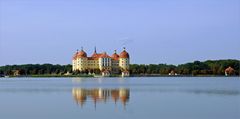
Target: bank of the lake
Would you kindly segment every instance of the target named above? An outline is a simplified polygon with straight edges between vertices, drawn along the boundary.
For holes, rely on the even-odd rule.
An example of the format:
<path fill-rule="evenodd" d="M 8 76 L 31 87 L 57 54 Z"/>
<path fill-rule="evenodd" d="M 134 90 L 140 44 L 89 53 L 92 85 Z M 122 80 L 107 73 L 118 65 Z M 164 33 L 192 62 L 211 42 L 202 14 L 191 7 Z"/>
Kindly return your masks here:
<path fill-rule="evenodd" d="M 88 75 L 84 74 L 80 75 L 55 75 L 47 74 L 45 75 L 26 75 L 16 76 L 12 75 L 8 76 L 4 76 L 0 77 L 1 78 L 5 78 L 3 77 L 10 78 L 38 78 L 64 78 L 73 77 L 90 78 L 94 78 L 103 77 L 105 76 L 97 75 Z M 233 75 L 229 76 L 221 75 L 168 75 L 152 74 L 151 74 L 133 75 L 135 74 L 128 76 L 130 77 L 240 77 L 239 75 Z M 120 75 L 111 75 L 107 77 L 113 77 L 114 79 L 114 77 L 118 78 L 123 76 Z"/>

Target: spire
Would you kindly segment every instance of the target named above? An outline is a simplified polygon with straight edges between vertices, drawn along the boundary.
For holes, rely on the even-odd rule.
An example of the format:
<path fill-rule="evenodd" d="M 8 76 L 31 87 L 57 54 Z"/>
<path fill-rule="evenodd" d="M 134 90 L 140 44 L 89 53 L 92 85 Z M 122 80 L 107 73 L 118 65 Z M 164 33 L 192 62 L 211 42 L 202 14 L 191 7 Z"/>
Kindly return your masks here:
<path fill-rule="evenodd" d="M 83 51 L 83 47 L 81 47 L 81 51 Z"/>
<path fill-rule="evenodd" d="M 98 52 L 96 50 L 96 45 L 94 48 L 94 53 Z"/>
<path fill-rule="evenodd" d="M 123 48 L 124 52 L 126 49 L 124 46 Z"/>
<path fill-rule="evenodd" d="M 78 48 L 77 50 L 77 54 L 79 52 Z"/>
<path fill-rule="evenodd" d="M 117 52 L 115 49 L 114 51 L 115 55 Z"/>

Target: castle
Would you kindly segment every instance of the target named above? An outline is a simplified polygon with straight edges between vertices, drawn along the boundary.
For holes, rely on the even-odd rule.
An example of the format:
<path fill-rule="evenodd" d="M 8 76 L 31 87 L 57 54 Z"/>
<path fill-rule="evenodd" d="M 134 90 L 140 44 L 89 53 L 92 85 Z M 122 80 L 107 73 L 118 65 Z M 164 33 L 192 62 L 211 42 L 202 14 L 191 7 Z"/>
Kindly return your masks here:
<path fill-rule="evenodd" d="M 105 52 L 101 53 L 97 53 L 96 48 L 95 46 L 95 49 L 93 53 L 90 57 L 88 57 L 86 52 L 85 52 L 82 47 L 81 51 L 76 50 L 78 51 L 74 54 L 72 61 L 72 69 L 73 71 L 77 71 L 92 72 L 99 71 L 101 72 L 103 76 L 108 76 L 111 74 L 117 74 L 121 73 L 123 77 L 124 76 L 129 76 L 129 66 L 130 60 L 129 55 L 125 48 L 125 46 L 120 54 L 117 54 L 116 49 L 115 52 L 110 56 Z"/>

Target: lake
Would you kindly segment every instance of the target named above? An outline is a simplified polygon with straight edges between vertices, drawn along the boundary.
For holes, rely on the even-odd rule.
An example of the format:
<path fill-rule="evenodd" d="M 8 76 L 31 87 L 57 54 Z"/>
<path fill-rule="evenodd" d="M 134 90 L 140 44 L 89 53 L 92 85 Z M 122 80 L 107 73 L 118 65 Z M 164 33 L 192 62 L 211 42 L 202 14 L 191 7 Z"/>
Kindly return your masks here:
<path fill-rule="evenodd" d="M 240 77 L 137 77 L 139 78 L 130 77 L 128 78 L 0 78 L 0 119 L 81 119 L 79 118 L 86 119 L 240 119 Z"/>

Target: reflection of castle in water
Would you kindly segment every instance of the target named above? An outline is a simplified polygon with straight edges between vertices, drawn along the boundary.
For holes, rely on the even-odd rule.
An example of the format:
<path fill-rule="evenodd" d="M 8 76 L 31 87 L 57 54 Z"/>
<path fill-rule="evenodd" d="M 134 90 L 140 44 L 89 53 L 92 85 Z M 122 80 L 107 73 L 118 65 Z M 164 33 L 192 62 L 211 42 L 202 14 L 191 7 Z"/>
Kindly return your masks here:
<path fill-rule="evenodd" d="M 93 101 L 96 107 L 96 103 L 101 102 L 106 102 L 110 100 L 112 100 L 116 103 L 115 104 L 119 101 L 125 106 L 128 101 L 129 101 L 130 93 L 129 89 L 122 88 L 118 89 L 103 89 L 99 88 L 95 89 L 89 89 L 77 88 L 73 88 L 72 90 L 72 94 L 77 104 L 80 104 L 82 107 L 88 99 L 94 100 Z"/>

